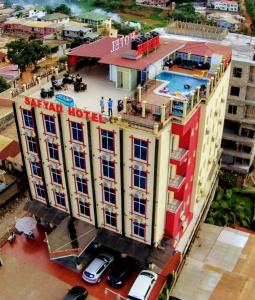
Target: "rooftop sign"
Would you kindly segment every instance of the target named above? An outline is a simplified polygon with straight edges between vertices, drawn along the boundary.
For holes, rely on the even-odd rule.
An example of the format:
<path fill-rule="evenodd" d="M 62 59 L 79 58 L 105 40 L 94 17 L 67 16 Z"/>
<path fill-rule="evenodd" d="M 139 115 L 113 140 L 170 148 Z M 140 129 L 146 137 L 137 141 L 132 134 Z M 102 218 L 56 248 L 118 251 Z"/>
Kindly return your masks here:
<path fill-rule="evenodd" d="M 111 53 L 112 53 L 118 50 L 131 43 L 132 39 L 136 38 L 135 37 L 135 32 L 130 33 L 129 35 L 121 37 L 122 38 L 119 38 L 112 42 L 112 48 Z"/>
<path fill-rule="evenodd" d="M 63 111 L 63 105 L 59 103 L 56 103 L 44 100 L 27 97 L 24 98 L 24 103 L 29 106 L 41 108 L 58 113 L 62 113 Z M 105 124 L 105 121 L 102 114 L 97 113 L 88 111 L 85 109 L 80 109 L 73 107 L 68 107 L 67 112 L 69 116 L 71 116 L 79 118 L 83 118 L 87 120 L 88 121 L 92 121 L 101 123 Z"/>
<path fill-rule="evenodd" d="M 74 106 L 74 102 L 73 98 L 70 97 L 62 94 L 57 94 L 55 97 L 58 102 L 66 106 L 74 107 L 72 106 Z"/>

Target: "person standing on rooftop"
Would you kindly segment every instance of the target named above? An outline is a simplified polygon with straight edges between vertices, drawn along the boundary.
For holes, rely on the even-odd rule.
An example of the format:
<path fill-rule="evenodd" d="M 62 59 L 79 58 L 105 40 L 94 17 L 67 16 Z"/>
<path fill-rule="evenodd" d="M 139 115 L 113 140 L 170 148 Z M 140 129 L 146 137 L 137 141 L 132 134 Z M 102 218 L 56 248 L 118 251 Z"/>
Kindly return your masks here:
<path fill-rule="evenodd" d="M 113 100 L 110 98 L 109 97 L 108 104 L 108 115 L 111 116 L 112 116 L 112 112 Z"/>
<path fill-rule="evenodd" d="M 101 113 L 104 113 L 104 97 L 101 97 L 100 102 Z"/>

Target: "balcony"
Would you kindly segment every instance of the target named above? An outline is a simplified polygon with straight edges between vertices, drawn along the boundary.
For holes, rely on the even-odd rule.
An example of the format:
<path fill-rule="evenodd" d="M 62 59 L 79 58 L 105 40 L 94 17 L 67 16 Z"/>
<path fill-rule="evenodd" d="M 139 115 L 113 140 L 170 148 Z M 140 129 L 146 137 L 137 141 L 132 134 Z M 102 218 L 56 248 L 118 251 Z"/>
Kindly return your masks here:
<path fill-rule="evenodd" d="M 175 199 L 173 199 L 173 201 L 171 203 L 167 204 L 167 211 L 174 213 L 176 213 L 178 209 L 179 209 L 182 204 L 182 201 Z"/>
<path fill-rule="evenodd" d="M 178 148 L 177 150 L 170 152 L 170 161 L 171 163 L 175 163 L 176 165 L 180 165 L 186 158 L 188 154 L 189 150 L 187 150 L 183 148 Z"/>
<path fill-rule="evenodd" d="M 175 192 L 179 190 L 183 185 L 185 181 L 185 177 L 184 176 L 176 175 L 174 178 L 169 180 L 169 190 Z"/>

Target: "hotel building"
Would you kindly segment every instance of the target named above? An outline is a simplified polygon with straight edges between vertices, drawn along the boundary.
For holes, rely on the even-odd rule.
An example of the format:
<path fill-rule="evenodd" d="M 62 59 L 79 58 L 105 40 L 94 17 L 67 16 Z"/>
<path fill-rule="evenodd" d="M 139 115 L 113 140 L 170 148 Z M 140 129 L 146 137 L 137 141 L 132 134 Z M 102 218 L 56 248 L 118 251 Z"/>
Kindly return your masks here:
<path fill-rule="evenodd" d="M 36 205 L 68 215 L 95 229 L 95 240 L 101 232 L 113 239 L 112 247 L 121 252 L 121 243 L 129 243 L 135 247 L 143 247 L 150 252 L 150 261 L 157 265 L 157 261 L 153 256 L 154 251 L 165 252 L 158 249 L 164 240 L 169 240 L 172 249 L 180 242 L 195 215 L 202 213 L 210 198 L 217 179 L 221 149 L 221 143 L 230 71 L 231 48 L 211 43 L 165 39 L 156 36 L 136 47 L 132 42 L 107 38 L 74 49 L 69 56 L 69 66 L 71 70 L 92 61 L 94 66 L 78 70 L 89 87 L 87 91 L 76 93 L 72 90 L 62 91 L 60 96 L 40 100 L 40 90 L 27 91 L 15 99 L 13 103 L 24 163 L 28 175 L 31 200 L 30 211 Z M 113 98 L 113 117 L 100 113 L 99 100 L 101 96 Z M 117 102 L 121 98 L 124 105 L 117 111 Z M 167 258 L 157 266 L 162 269 Z M 43 218 L 43 214 L 39 214 L 33 209 L 34 214 Z M 133 251 L 126 249 L 127 254 L 132 256 Z M 199 203 L 202 196 L 204 201 Z"/>

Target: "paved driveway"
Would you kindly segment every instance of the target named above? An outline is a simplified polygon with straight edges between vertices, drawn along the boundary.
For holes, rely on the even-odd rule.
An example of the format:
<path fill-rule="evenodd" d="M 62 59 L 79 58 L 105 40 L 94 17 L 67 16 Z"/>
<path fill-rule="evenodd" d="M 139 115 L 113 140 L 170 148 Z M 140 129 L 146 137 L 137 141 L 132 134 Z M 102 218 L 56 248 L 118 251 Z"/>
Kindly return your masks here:
<path fill-rule="evenodd" d="M 0 286 L 1 300 L 48 300 L 62 300 L 67 290 L 72 286 L 68 284 L 47 273 L 43 272 L 36 268 L 32 265 L 19 260 L 13 256 L 10 255 L 5 252 L 2 252 L 1 255 L 4 263 L 2 267 L 0 267 Z M 91 300 L 97 299 L 89 295 L 88 299 Z"/>

